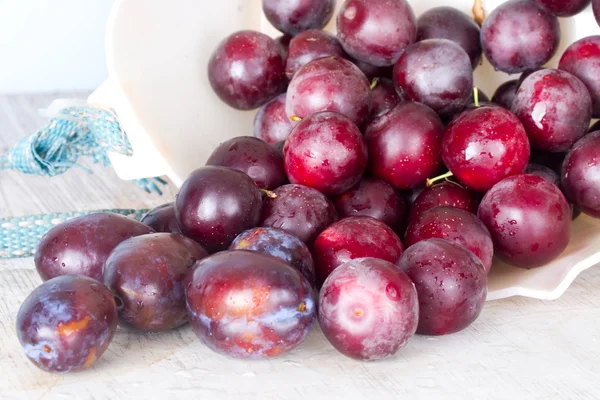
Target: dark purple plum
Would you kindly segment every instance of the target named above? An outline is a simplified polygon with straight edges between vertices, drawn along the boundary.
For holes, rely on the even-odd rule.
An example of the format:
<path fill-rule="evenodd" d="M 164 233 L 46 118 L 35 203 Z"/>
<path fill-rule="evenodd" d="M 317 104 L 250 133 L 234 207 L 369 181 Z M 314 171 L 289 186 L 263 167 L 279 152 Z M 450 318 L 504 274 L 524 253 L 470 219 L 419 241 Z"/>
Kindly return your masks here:
<path fill-rule="evenodd" d="M 241 110 L 249 110 L 257 108 L 268 102 L 279 94 L 285 92 L 287 81 L 284 70 L 284 65 L 281 46 L 267 35 L 253 31 L 240 31 L 229 36 L 220 43 L 211 56 L 208 66 L 208 75 L 211 86 L 220 99 L 231 107 Z"/>
<path fill-rule="evenodd" d="M 365 137 L 369 151 L 369 170 L 372 175 L 385 180 L 399 189 L 409 189 L 424 183 L 426 179 L 439 171 L 442 166 L 441 151 L 441 144 L 444 131 L 444 125 L 436 113 L 428 107 L 422 104 L 410 102 L 400 104 L 367 125 Z"/>
<path fill-rule="evenodd" d="M 360 180 L 367 166 L 368 151 L 362 134 L 352 120 L 341 114 L 329 112 L 321 112 L 310 116 L 302 120 L 294 129 L 286 141 L 284 148 L 284 159 L 285 171 L 291 183 L 304 185 L 318 190 L 327 195 L 339 195 L 357 184 Z"/>
<path fill-rule="evenodd" d="M 473 70 L 481 63 L 482 51 L 479 38 L 480 34 L 480 29 L 476 22 L 469 16 L 457 9 L 452 7 L 443 6 L 430 9 L 421 15 L 417 20 L 417 41 L 429 39 L 446 39 L 451 40 L 463 48 L 470 58 Z"/>
<path fill-rule="evenodd" d="M 311 29 L 320 29 L 326 26 L 333 16 L 336 0 L 262 0 L 263 11 L 268 21 L 278 30 L 291 36 L 297 35 L 304 31 Z"/>
<path fill-rule="evenodd" d="M 573 202 L 575 206 L 583 212 L 596 218 L 600 218 L 600 130 L 589 134 L 577 142 L 569 152 L 566 157 L 562 167 L 561 180 L 564 191 L 568 199 Z"/>
<path fill-rule="evenodd" d="M 409 3 L 405 0 L 346 0 L 338 14 L 337 21 L 337 33 L 344 50 L 354 58 L 375 66 L 389 66 L 395 64 L 404 49 L 416 40 L 416 26 L 415 15 Z"/>
<path fill-rule="evenodd" d="M 284 93 L 262 106 L 256 115 L 254 122 L 254 128 L 253 132 L 254 136 L 264 141 L 269 144 L 274 144 L 280 141 L 284 141 L 289 135 L 292 129 L 292 124 L 285 111 L 286 103 L 286 94 Z"/>
<path fill-rule="evenodd" d="M 588 91 L 582 82 L 570 73 L 564 71 L 551 69 L 542 69 L 528 76 L 519 87 L 512 105 L 512 111 L 521 121 L 527 132 L 532 147 L 551 152 L 563 152 L 567 150 L 588 131 L 591 119 L 592 106 L 591 99 Z"/>
<path fill-rule="evenodd" d="M 340 57 L 325 57 L 313 61 L 300 68 L 290 83 L 287 93 L 286 104 L 286 112 L 289 118 L 305 118 L 315 113 L 326 111 L 341 113 L 350 118 L 355 124 L 360 126 L 365 119 L 369 116 L 371 107 L 370 84 L 367 78 L 352 62 Z"/>
<path fill-rule="evenodd" d="M 458 44 L 446 39 L 428 39 L 416 43 L 410 46 L 403 52 L 394 69 L 394 82 L 399 93 L 407 100 L 420 102 L 430 107 L 439 114 L 443 116 L 451 116 L 464 109 L 469 103 L 473 89 L 473 73 L 469 56 Z"/>
<path fill-rule="evenodd" d="M 543 266 L 559 256 L 568 245 L 571 229 L 571 210 L 567 201 L 557 186 L 538 176 L 523 174 L 509 177 L 501 181 L 488 191 L 482 200 L 478 212 L 478 216 L 487 227 L 490 232 L 495 248 L 495 254 L 508 263 L 521 268 L 529 269 Z"/>
<path fill-rule="evenodd" d="M 34 258 L 34 263 L 39 274 L 43 281 L 62 275 L 73 274 L 85 275 L 101 281 L 103 264 L 111 251 L 121 242 L 131 237 L 148 234 L 154 232 L 150 227 L 132 219 L 118 214 L 110 213 L 94 213 L 65 221 L 53 227 L 43 236 L 38 245 Z"/>
<path fill-rule="evenodd" d="M 26 356 L 37 366 L 45 371 L 62 373 L 79 371 L 91 367 L 102 355 L 109 345 L 116 331 L 118 318 L 116 304 L 110 291 L 97 280 L 81 275 L 65 275 L 46 281 L 35 289 L 25 300 L 18 311 L 16 323 L 17 335 Z"/>
<path fill-rule="evenodd" d="M 275 39 L 276 43 L 280 44 L 282 58 L 285 64 L 288 55 L 289 47 L 292 37 L 292 36 L 283 34 L 285 35 L 283 35 L 276 38 Z"/>
<path fill-rule="evenodd" d="M 590 0 L 531 0 L 541 8 L 550 13 L 557 16 L 562 17 L 569 17 L 577 14 L 584 10 L 591 2 Z"/>
<path fill-rule="evenodd" d="M 524 80 L 532 74 L 540 70 L 544 69 L 546 69 L 541 66 L 541 67 L 534 68 L 532 69 L 528 69 L 523 72 L 519 75 L 518 84 L 517 90 L 519 86 L 520 87 Z"/>
<path fill-rule="evenodd" d="M 338 219 L 338 215 L 334 206 L 322 193 L 314 189 L 300 185 L 288 184 L 275 190 L 276 198 L 267 198 L 264 203 L 260 225 L 267 227 L 279 228 L 294 235 L 310 246 L 322 231 Z"/>
<path fill-rule="evenodd" d="M 300 345 L 308 333 L 316 317 L 316 301 L 310 284 L 301 273 L 280 259 L 256 252 L 240 250 L 222 252 L 206 258 L 197 263 L 190 275 L 186 291 L 187 307 L 192 328 L 203 343 L 216 352 L 237 358 L 248 358 L 259 359 L 273 357 L 287 352 Z"/>
<path fill-rule="evenodd" d="M 320 287 L 328 276 L 341 265 L 350 260 L 368 257 L 382 259 L 392 263 L 397 263 L 405 248 L 400 239 L 392 229 L 383 223 L 371 217 L 360 216 L 345 218 L 331 225 L 318 236 L 312 247 L 312 252 L 316 266 L 317 286 Z"/>
<path fill-rule="evenodd" d="M 484 192 L 505 177 L 522 173 L 528 164 L 530 153 L 530 145 L 524 128 L 518 118 L 504 108 L 490 104 L 466 111 L 458 117 L 448 126 L 444 135 L 442 153 L 444 163 L 454 175 L 468 188 L 475 191 Z"/>
<path fill-rule="evenodd" d="M 140 331 L 161 331 L 175 328 L 188 321 L 185 303 L 184 281 L 195 262 L 209 255 L 202 246 L 181 234 L 171 233 L 158 233 L 131 238 L 121 243 L 112 251 L 104 266 L 104 283 L 112 292 L 117 302 L 120 324 Z"/>
<path fill-rule="evenodd" d="M 305 278 L 313 285 L 315 284 L 315 268 L 312 256 L 307 246 L 298 238 L 280 229 L 265 227 L 258 227 L 244 232 L 237 237 L 230 247 L 230 250 L 247 250 L 261 252 L 279 258 L 295 268 L 302 273 Z"/>
<path fill-rule="evenodd" d="M 421 192 L 415 200 L 411 208 L 409 216 L 409 221 L 426 211 L 435 207 L 442 206 L 448 206 L 458 208 L 476 214 L 478 203 L 474 193 L 453 182 L 444 182 L 426 188 Z"/>
<path fill-rule="evenodd" d="M 229 168 L 223 167 L 206 166 L 194 171 L 183 184 L 180 190 L 175 203 L 176 216 L 183 233 L 199 243 L 211 253 L 227 249 L 236 236 L 246 230 L 257 226 L 260 220 L 262 204 L 262 195 L 259 188 L 251 178 L 243 172 Z"/>
<path fill-rule="evenodd" d="M 560 176 L 555 171 L 548 167 L 540 164 L 530 163 L 527 167 L 523 173 L 528 174 L 536 175 L 543 178 L 549 182 L 556 185 L 560 187 Z"/>
<path fill-rule="evenodd" d="M 385 78 L 392 79 L 393 75 L 393 65 L 389 66 L 379 67 L 381 66 L 376 66 L 360 61 L 361 60 L 352 59 L 351 61 L 361 70 L 368 79 L 379 78 Z"/>
<path fill-rule="evenodd" d="M 379 360 L 387 358 L 398 352 L 414 334 L 417 328 L 419 311 L 417 294 L 413 282 L 395 265 L 383 260 L 371 258 L 364 258 L 350 261 L 336 269 L 327 280 L 320 293 L 319 306 L 319 320 L 322 331 L 330 343 L 340 352 L 349 357 L 360 360 Z"/>
<path fill-rule="evenodd" d="M 372 85 L 374 85 L 371 92 L 372 102 L 372 106 L 370 118 L 371 120 L 380 116 L 386 113 L 404 100 L 398 95 L 395 86 L 392 80 L 387 78 L 378 78 Z"/>
<path fill-rule="evenodd" d="M 485 225 L 473 214 L 469 212 L 455 207 L 445 206 L 438 206 L 421 213 L 409 222 L 404 240 L 407 247 L 424 240 L 435 238 L 443 239 L 463 246 L 474 253 L 478 257 L 482 263 L 486 272 L 490 271 L 493 259 L 493 245 L 491 236 Z"/>
<path fill-rule="evenodd" d="M 283 140 L 284 141 L 280 141 L 274 144 L 273 145 L 273 146 L 281 156 L 282 158 L 283 156 L 283 152 L 285 145 L 285 141 Z"/>
<path fill-rule="evenodd" d="M 174 202 L 170 202 L 159 206 L 152 209 L 145 214 L 140 221 L 150 227 L 156 232 L 175 233 L 181 233 L 181 230 L 176 219 Z"/>
<path fill-rule="evenodd" d="M 519 80 L 510 80 L 500 85 L 496 90 L 492 98 L 492 102 L 501 106 L 509 110 L 512 108 L 513 101 L 516 96 L 517 91 L 519 87 Z"/>
<path fill-rule="evenodd" d="M 530 69 L 538 68 L 550 60 L 557 50 L 560 41 L 561 33 L 557 17 L 543 10 L 529 0 L 510 0 L 501 4 L 490 13 L 483 22 L 481 33 L 481 41 L 484 54 L 496 70 L 512 73 L 518 73 Z"/>
<path fill-rule="evenodd" d="M 597 78 L 600 76 L 600 35 L 596 35 L 580 39 L 572 44 L 566 49 L 561 58 L 559 64 L 559 69 L 566 71 L 574 75 L 584 83 L 588 90 L 592 98 L 593 118 L 600 118 L 600 79 Z"/>
<path fill-rule="evenodd" d="M 333 200 L 339 215 L 342 218 L 349 217 L 366 216 L 374 218 L 382 222 L 390 227 L 396 232 L 400 232 L 404 224 L 406 217 L 408 207 L 402 195 L 389 184 L 381 179 L 370 177 L 364 177 L 357 185 L 339 196 Z"/>
<path fill-rule="evenodd" d="M 597 23 L 600 27 L 600 0 L 592 0 L 592 2 L 593 12 Z"/>
<path fill-rule="evenodd" d="M 325 31 L 313 29 L 301 33 L 294 37 L 290 43 L 288 55 L 285 66 L 286 76 L 291 80 L 297 71 L 303 66 L 317 59 L 330 56 L 346 57 L 344 50 L 336 37 Z"/>
<path fill-rule="evenodd" d="M 230 139 L 220 144 L 213 152 L 207 161 L 205 165 L 228 167 L 244 172 L 261 188 L 266 189 L 274 189 L 282 185 L 286 181 L 286 177 L 282 158 L 275 148 L 263 141 L 257 138 L 248 136 L 243 136 Z"/>
<path fill-rule="evenodd" d="M 420 242 L 407 249 L 400 260 L 399 266 L 415 284 L 419 303 L 419 321 L 416 333 L 426 335 L 444 335 L 459 332 L 473 323 L 481 313 L 487 296 L 487 275 L 480 260 L 473 253 L 462 246 L 442 239 L 429 239 Z"/>
<path fill-rule="evenodd" d="M 555 172 L 560 174 L 562 164 L 566 155 L 566 153 L 559 152 L 557 153 L 543 151 L 535 149 L 532 149 L 531 153 L 530 162 L 536 164 L 542 165 L 547 167 L 551 169 Z"/>

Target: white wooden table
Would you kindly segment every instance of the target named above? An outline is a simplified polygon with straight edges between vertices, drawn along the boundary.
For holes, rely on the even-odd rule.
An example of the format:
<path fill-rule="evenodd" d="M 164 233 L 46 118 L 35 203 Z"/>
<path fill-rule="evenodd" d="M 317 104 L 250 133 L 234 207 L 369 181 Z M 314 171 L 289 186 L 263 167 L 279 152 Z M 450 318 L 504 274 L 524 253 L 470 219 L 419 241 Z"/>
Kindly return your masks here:
<path fill-rule="evenodd" d="M 140 334 L 119 328 L 111 347 L 91 370 L 71 375 L 53 375 L 38 370 L 22 354 L 15 332 L 15 317 L 20 304 L 33 288 L 41 283 L 30 258 L 0 261 L 0 399 L 152 399 L 156 398 L 231 399 L 370 399 L 600 399 L 600 268 L 596 267 L 585 271 L 559 300 L 548 302 L 523 298 L 513 298 L 487 303 L 479 320 L 463 332 L 451 336 L 435 338 L 416 337 L 394 359 L 373 363 L 361 363 L 340 356 L 326 341 L 316 326 L 304 344 L 292 353 L 270 361 L 253 362 L 233 360 L 214 354 L 200 344 L 189 327 L 158 334 Z M 173 186 L 166 187 L 165 196 L 147 195 L 133 184 L 119 181 L 111 170 L 93 166 L 93 176 L 82 170 L 72 170 L 63 176 L 50 179 L 0 171 L 0 217 L 67 211 L 112 208 L 149 208 L 173 199 L 176 191 Z M 55 95 L 0 97 L 0 152 L 45 122 L 35 110 L 48 105 Z"/>

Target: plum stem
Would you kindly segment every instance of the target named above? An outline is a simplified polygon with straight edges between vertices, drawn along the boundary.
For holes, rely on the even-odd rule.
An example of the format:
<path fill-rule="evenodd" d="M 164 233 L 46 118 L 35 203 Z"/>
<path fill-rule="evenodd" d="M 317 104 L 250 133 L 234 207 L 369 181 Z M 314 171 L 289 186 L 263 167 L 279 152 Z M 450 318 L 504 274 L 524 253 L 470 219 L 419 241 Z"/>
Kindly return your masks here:
<path fill-rule="evenodd" d="M 480 107 L 479 100 L 479 91 L 477 86 L 474 86 L 473 91 L 474 103 L 477 108 Z"/>
<path fill-rule="evenodd" d="M 302 118 L 298 117 L 294 115 L 293 115 L 289 117 L 291 121 L 295 122 L 302 121 Z"/>
<path fill-rule="evenodd" d="M 448 172 L 439 176 L 432 178 L 428 178 L 426 181 L 426 187 L 430 187 L 435 183 L 441 180 L 443 180 L 453 176 L 453 172 L 449 171 Z"/>
<path fill-rule="evenodd" d="M 485 11 L 483 7 L 482 0 L 474 0 L 474 4 L 472 10 L 475 22 L 481 27 L 486 17 Z"/>
<path fill-rule="evenodd" d="M 379 79 L 377 76 L 375 79 L 374 77 L 370 85 L 370 89 L 372 90 L 378 85 Z"/>
<path fill-rule="evenodd" d="M 261 192 L 265 194 L 268 198 L 273 199 L 277 198 L 277 194 L 275 192 L 265 189 L 260 189 Z"/>

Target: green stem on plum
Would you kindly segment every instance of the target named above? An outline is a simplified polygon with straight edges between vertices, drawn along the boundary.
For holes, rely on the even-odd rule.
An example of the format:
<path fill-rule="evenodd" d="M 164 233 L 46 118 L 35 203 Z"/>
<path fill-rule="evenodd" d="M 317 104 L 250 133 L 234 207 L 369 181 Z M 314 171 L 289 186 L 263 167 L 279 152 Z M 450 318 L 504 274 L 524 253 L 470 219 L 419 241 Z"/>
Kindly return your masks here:
<path fill-rule="evenodd" d="M 474 103 L 477 108 L 480 107 L 479 100 L 479 91 L 477 86 L 474 86 L 473 91 Z"/>
<path fill-rule="evenodd" d="M 378 85 L 379 79 L 377 76 L 375 79 L 374 77 L 370 85 L 370 89 L 372 90 Z"/>
<path fill-rule="evenodd" d="M 302 118 L 298 117 L 294 115 L 293 115 L 289 117 L 291 121 L 296 122 L 302 121 Z"/>
<path fill-rule="evenodd" d="M 448 178 L 453 176 L 453 172 L 449 171 L 448 172 L 439 176 L 432 178 L 428 178 L 426 181 L 426 187 L 430 187 L 435 183 L 441 180 L 444 180 Z"/>
<path fill-rule="evenodd" d="M 260 189 L 261 192 L 265 194 L 268 198 L 273 199 L 277 198 L 277 194 L 272 191 L 265 189 Z"/>

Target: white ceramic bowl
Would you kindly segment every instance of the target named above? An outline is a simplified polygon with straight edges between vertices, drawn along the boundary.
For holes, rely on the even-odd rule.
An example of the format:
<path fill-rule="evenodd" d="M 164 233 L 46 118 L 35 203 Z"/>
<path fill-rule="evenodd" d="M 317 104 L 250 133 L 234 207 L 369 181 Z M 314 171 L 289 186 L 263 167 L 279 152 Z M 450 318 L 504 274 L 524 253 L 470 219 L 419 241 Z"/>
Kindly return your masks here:
<path fill-rule="evenodd" d="M 274 37 L 280 35 L 262 15 L 261 0 L 223 0 L 216 2 L 193 0 L 116 0 L 109 22 L 106 49 L 110 77 L 89 99 L 90 103 L 115 109 L 135 151 L 131 158 L 112 154 L 111 159 L 118 175 L 125 180 L 166 175 L 179 186 L 190 172 L 202 165 L 215 147 L 220 143 L 235 136 L 252 135 L 252 123 L 255 112 L 241 112 L 230 108 L 221 102 L 213 92 L 208 82 L 206 70 L 208 60 L 214 48 L 227 35 L 240 29 L 252 29 L 262 31 Z M 546 299 L 558 298 L 581 271 L 600 262 L 600 221 L 582 215 L 574 224 L 571 244 L 561 257 L 545 267 L 529 271 L 518 269 L 496 261 L 490 274 L 488 300 L 520 295 Z M 560 49 L 547 66 L 555 67 L 564 49 L 577 38 L 600 33 L 589 7 L 582 13 L 570 19 L 561 19 L 562 39 Z M 497 72 L 485 61 L 475 72 L 475 82 L 490 97 L 498 85 L 511 77 Z M 471 0 L 409 0 L 418 16 L 429 8 L 450 4 L 470 15 L 473 4 Z M 482 0 L 483 8 L 489 13 L 503 0 Z M 326 29 L 335 32 L 335 17 Z M 344 2 L 338 0 L 338 8 Z"/>

